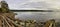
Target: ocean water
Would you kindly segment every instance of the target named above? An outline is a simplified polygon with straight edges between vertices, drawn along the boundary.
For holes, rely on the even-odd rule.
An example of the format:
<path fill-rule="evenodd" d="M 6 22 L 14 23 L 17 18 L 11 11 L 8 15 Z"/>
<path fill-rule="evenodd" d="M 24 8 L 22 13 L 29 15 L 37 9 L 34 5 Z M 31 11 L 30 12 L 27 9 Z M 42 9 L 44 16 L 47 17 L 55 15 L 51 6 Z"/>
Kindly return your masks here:
<path fill-rule="evenodd" d="M 18 14 L 16 15 L 15 16 L 15 17 L 21 20 L 28 20 L 29 19 L 34 20 L 38 20 L 45 21 L 50 19 L 54 19 L 59 21 L 60 19 L 60 12 L 13 12 Z"/>

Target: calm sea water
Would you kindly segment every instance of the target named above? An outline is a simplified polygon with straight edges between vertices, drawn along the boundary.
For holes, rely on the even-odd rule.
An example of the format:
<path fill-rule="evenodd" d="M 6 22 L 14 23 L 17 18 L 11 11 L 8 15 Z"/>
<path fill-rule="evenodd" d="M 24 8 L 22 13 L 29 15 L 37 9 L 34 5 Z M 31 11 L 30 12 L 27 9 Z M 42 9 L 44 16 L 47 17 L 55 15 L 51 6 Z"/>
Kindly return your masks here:
<path fill-rule="evenodd" d="M 18 14 L 14 17 L 21 19 L 22 20 L 32 19 L 30 20 L 43 20 L 43 21 L 51 19 L 60 19 L 60 12 L 14 12 Z"/>

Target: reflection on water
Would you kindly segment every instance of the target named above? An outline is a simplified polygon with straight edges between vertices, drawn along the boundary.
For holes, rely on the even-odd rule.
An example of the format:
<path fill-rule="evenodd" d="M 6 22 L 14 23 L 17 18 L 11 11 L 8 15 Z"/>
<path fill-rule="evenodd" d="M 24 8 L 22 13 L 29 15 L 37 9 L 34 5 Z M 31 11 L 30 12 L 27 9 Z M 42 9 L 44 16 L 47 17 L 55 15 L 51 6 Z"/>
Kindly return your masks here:
<path fill-rule="evenodd" d="M 40 20 L 45 21 L 51 19 L 57 19 L 55 20 L 60 19 L 60 12 L 14 12 L 17 13 L 16 17 L 20 19 L 26 20 L 29 19 L 36 20 Z"/>

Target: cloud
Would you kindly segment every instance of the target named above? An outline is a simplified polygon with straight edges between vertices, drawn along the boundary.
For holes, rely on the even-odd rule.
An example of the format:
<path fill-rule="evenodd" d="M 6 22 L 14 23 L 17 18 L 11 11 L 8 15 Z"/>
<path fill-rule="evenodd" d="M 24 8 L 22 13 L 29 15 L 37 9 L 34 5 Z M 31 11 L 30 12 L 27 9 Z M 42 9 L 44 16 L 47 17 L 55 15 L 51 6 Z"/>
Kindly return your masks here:
<path fill-rule="evenodd" d="M 2 0 L 0 0 L 1 3 Z"/>
<path fill-rule="evenodd" d="M 30 8 L 43 9 L 50 9 L 48 8 L 52 9 L 54 8 L 55 9 L 60 9 L 60 0 L 5 0 L 8 2 L 10 9 L 17 9 L 26 8 Z"/>

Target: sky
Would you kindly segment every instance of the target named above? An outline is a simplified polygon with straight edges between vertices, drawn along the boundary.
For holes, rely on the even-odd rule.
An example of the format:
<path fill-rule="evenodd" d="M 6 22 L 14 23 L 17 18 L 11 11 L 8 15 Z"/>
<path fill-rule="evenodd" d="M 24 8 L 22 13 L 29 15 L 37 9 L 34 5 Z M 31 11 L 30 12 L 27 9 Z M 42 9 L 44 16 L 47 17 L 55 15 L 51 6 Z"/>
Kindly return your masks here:
<path fill-rule="evenodd" d="M 30 10 L 34 10 L 35 8 L 35 10 L 46 9 L 44 10 L 48 9 L 46 10 L 56 9 L 60 9 L 60 0 L 4 0 L 9 4 L 9 8 L 15 10 L 28 10 L 26 9 Z"/>

